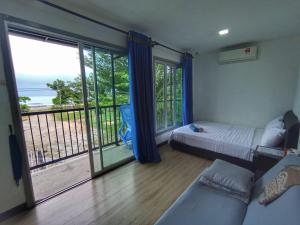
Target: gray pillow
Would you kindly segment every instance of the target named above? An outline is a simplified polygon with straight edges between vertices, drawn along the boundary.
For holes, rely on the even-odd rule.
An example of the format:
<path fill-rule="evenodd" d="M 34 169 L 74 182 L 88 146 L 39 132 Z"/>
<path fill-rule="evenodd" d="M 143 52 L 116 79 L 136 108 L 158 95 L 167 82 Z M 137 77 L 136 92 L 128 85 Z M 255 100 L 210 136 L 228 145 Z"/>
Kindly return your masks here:
<path fill-rule="evenodd" d="M 277 147 L 283 141 L 285 132 L 287 130 L 274 127 L 270 127 L 272 128 L 265 129 L 264 133 L 261 140 L 261 144 L 262 146 L 273 147 Z"/>
<path fill-rule="evenodd" d="M 273 128 L 277 128 L 282 129 L 284 128 L 283 117 L 281 116 L 279 117 L 278 117 L 269 122 L 266 126 L 265 129 Z"/>
<path fill-rule="evenodd" d="M 242 201 L 248 204 L 250 198 L 251 192 L 254 182 L 254 173 L 248 170 L 222 160 L 216 159 L 212 165 L 204 170 L 199 178 L 199 182 L 206 185 L 219 190 L 225 191 L 229 195 Z"/>

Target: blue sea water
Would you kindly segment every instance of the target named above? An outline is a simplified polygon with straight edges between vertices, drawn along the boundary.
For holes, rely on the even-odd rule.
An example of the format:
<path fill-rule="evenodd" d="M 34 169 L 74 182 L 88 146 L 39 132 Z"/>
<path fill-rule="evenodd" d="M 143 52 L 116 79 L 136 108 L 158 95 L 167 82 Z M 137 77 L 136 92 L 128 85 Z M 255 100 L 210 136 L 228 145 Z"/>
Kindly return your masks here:
<path fill-rule="evenodd" d="M 27 91 L 23 91 L 19 92 L 19 96 L 26 96 L 30 98 L 31 100 L 26 103 L 30 106 L 48 106 L 53 105 L 52 100 L 56 95 L 56 93 L 49 93 L 52 92 L 51 90 L 46 93 L 41 93 L 44 95 L 37 94 L 36 91 L 26 90 Z M 40 92 L 45 92 L 45 90 L 44 90 Z"/>
<path fill-rule="evenodd" d="M 21 96 L 26 96 L 30 98 L 31 100 L 26 103 L 30 106 L 46 106 L 53 105 L 52 100 L 56 95 L 56 92 L 51 89 L 46 85 L 48 81 L 42 80 L 27 80 L 17 79 L 17 83 L 18 95 Z"/>
<path fill-rule="evenodd" d="M 56 92 L 55 92 L 50 89 L 51 90 L 47 90 L 43 89 L 38 91 L 30 89 L 21 90 L 23 91 L 19 91 L 18 95 L 21 96 L 26 96 L 30 98 L 31 100 L 26 103 L 30 106 L 46 106 L 53 105 L 52 100 L 56 95 Z"/>

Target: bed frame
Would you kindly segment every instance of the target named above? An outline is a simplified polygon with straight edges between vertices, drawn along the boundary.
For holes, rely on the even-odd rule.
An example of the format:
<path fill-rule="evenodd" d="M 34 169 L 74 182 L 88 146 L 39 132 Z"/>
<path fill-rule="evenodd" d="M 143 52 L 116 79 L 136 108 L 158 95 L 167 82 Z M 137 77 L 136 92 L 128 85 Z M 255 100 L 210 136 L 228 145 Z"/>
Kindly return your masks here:
<path fill-rule="evenodd" d="M 235 157 L 216 152 L 187 145 L 183 143 L 173 140 L 172 139 L 169 143 L 172 148 L 178 150 L 196 155 L 205 158 L 212 160 L 217 159 L 221 159 L 232 163 L 248 169 L 254 171 L 255 169 L 253 163 L 253 162 L 245 160 Z M 284 142 L 281 148 L 284 150 L 290 148 L 297 148 L 298 145 L 299 131 L 300 124 L 298 119 L 296 115 L 291 111 L 289 111 L 284 114 L 283 120 L 286 131 L 284 139 Z"/>
<path fill-rule="evenodd" d="M 221 159 L 232 163 L 248 169 L 250 170 L 254 170 L 253 163 L 249 161 L 245 160 L 235 157 L 212 151 L 187 145 L 183 143 L 178 142 L 174 140 L 171 140 L 169 143 L 172 148 L 178 150 L 196 155 L 210 160 L 219 159 Z"/>
<path fill-rule="evenodd" d="M 294 148 L 296 149 L 298 148 L 298 144 L 299 134 L 300 123 L 297 116 L 295 115 L 293 111 L 289 111 L 285 113 L 283 120 L 286 131 L 284 141 L 284 146 L 283 144 L 284 149 Z"/>

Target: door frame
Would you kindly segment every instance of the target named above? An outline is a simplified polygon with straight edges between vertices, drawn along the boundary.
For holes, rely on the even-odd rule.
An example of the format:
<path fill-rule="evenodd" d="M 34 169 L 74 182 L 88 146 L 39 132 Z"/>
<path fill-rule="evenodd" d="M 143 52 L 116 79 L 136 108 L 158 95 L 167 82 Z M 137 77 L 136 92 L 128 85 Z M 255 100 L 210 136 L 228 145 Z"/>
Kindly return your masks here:
<path fill-rule="evenodd" d="M 10 47 L 8 37 L 8 26 L 5 20 L 4 21 L 1 17 L 0 32 L 1 46 L 3 61 L 4 70 L 6 82 L 6 87 L 8 94 L 10 103 L 12 122 L 14 131 L 21 150 L 23 161 L 23 169 L 22 173 L 23 175 L 22 179 L 24 187 L 24 191 L 27 205 L 27 207 L 31 207 L 35 206 L 35 200 L 29 166 L 26 147 L 22 121 L 21 118 L 21 113 L 20 107 L 18 103 L 18 97 L 15 76 L 13 67 Z"/>
<path fill-rule="evenodd" d="M 63 39 L 75 42 L 79 44 L 79 53 L 83 45 L 89 45 L 94 46 L 100 49 L 106 50 L 119 54 L 126 54 L 127 50 L 126 48 L 116 45 L 101 41 L 70 32 L 51 27 L 34 22 L 26 20 L 0 13 L 0 36 L 5 80 L 5 85 L 8 93 L 12 119 L 13 129 L 20 147 L 23 159 L 23 175 L 22 179 L 23 183 L 27 207 L 34 207 L 37 203 L 34 195 L 31 176 L 30 172 L 26 146 L 20 108 L 18 101 L 18 96 L 15 76 L 10 45 L 8 37 L 9 32 L 9 28 L 21 29 L 30 32 L 37 32 L 41 34 L 49 35 Z M 134 160 L 133 155 L 132 157 L 125 159 L 105 168 L 98 173 L 93 173 L 93 169 L 91 169 L 91 177 L 94 178 L 110 171 L 125 164 Z M 89 145 L 89 154 L 92 154 L 92 150 Z M 81 59 L 79 63 L 83 63 Z"/>

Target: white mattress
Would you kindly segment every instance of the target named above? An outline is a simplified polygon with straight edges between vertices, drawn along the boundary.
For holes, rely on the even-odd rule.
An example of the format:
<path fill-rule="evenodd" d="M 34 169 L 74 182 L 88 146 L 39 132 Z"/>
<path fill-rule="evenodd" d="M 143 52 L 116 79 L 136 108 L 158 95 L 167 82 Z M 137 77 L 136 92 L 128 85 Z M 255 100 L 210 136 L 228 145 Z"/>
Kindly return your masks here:
<path fill-rule="evenodd" d="M 257 129 L 249 127 L 239 126 L 219 123 L 200 121 L 196 123 L 203 128 L 205 132 L 193 132 L 189 127 L 189 125 L 178 128 L 173 131 L 170 137 L 170 140 L 174 140 L 181 143 L 198 148 L 212 151 L 228 155 L 249 161 L 252 161 L 253 156 L 253 152 L 258 144 L 259 144 L 262 133 L 261 129 Z"/>

